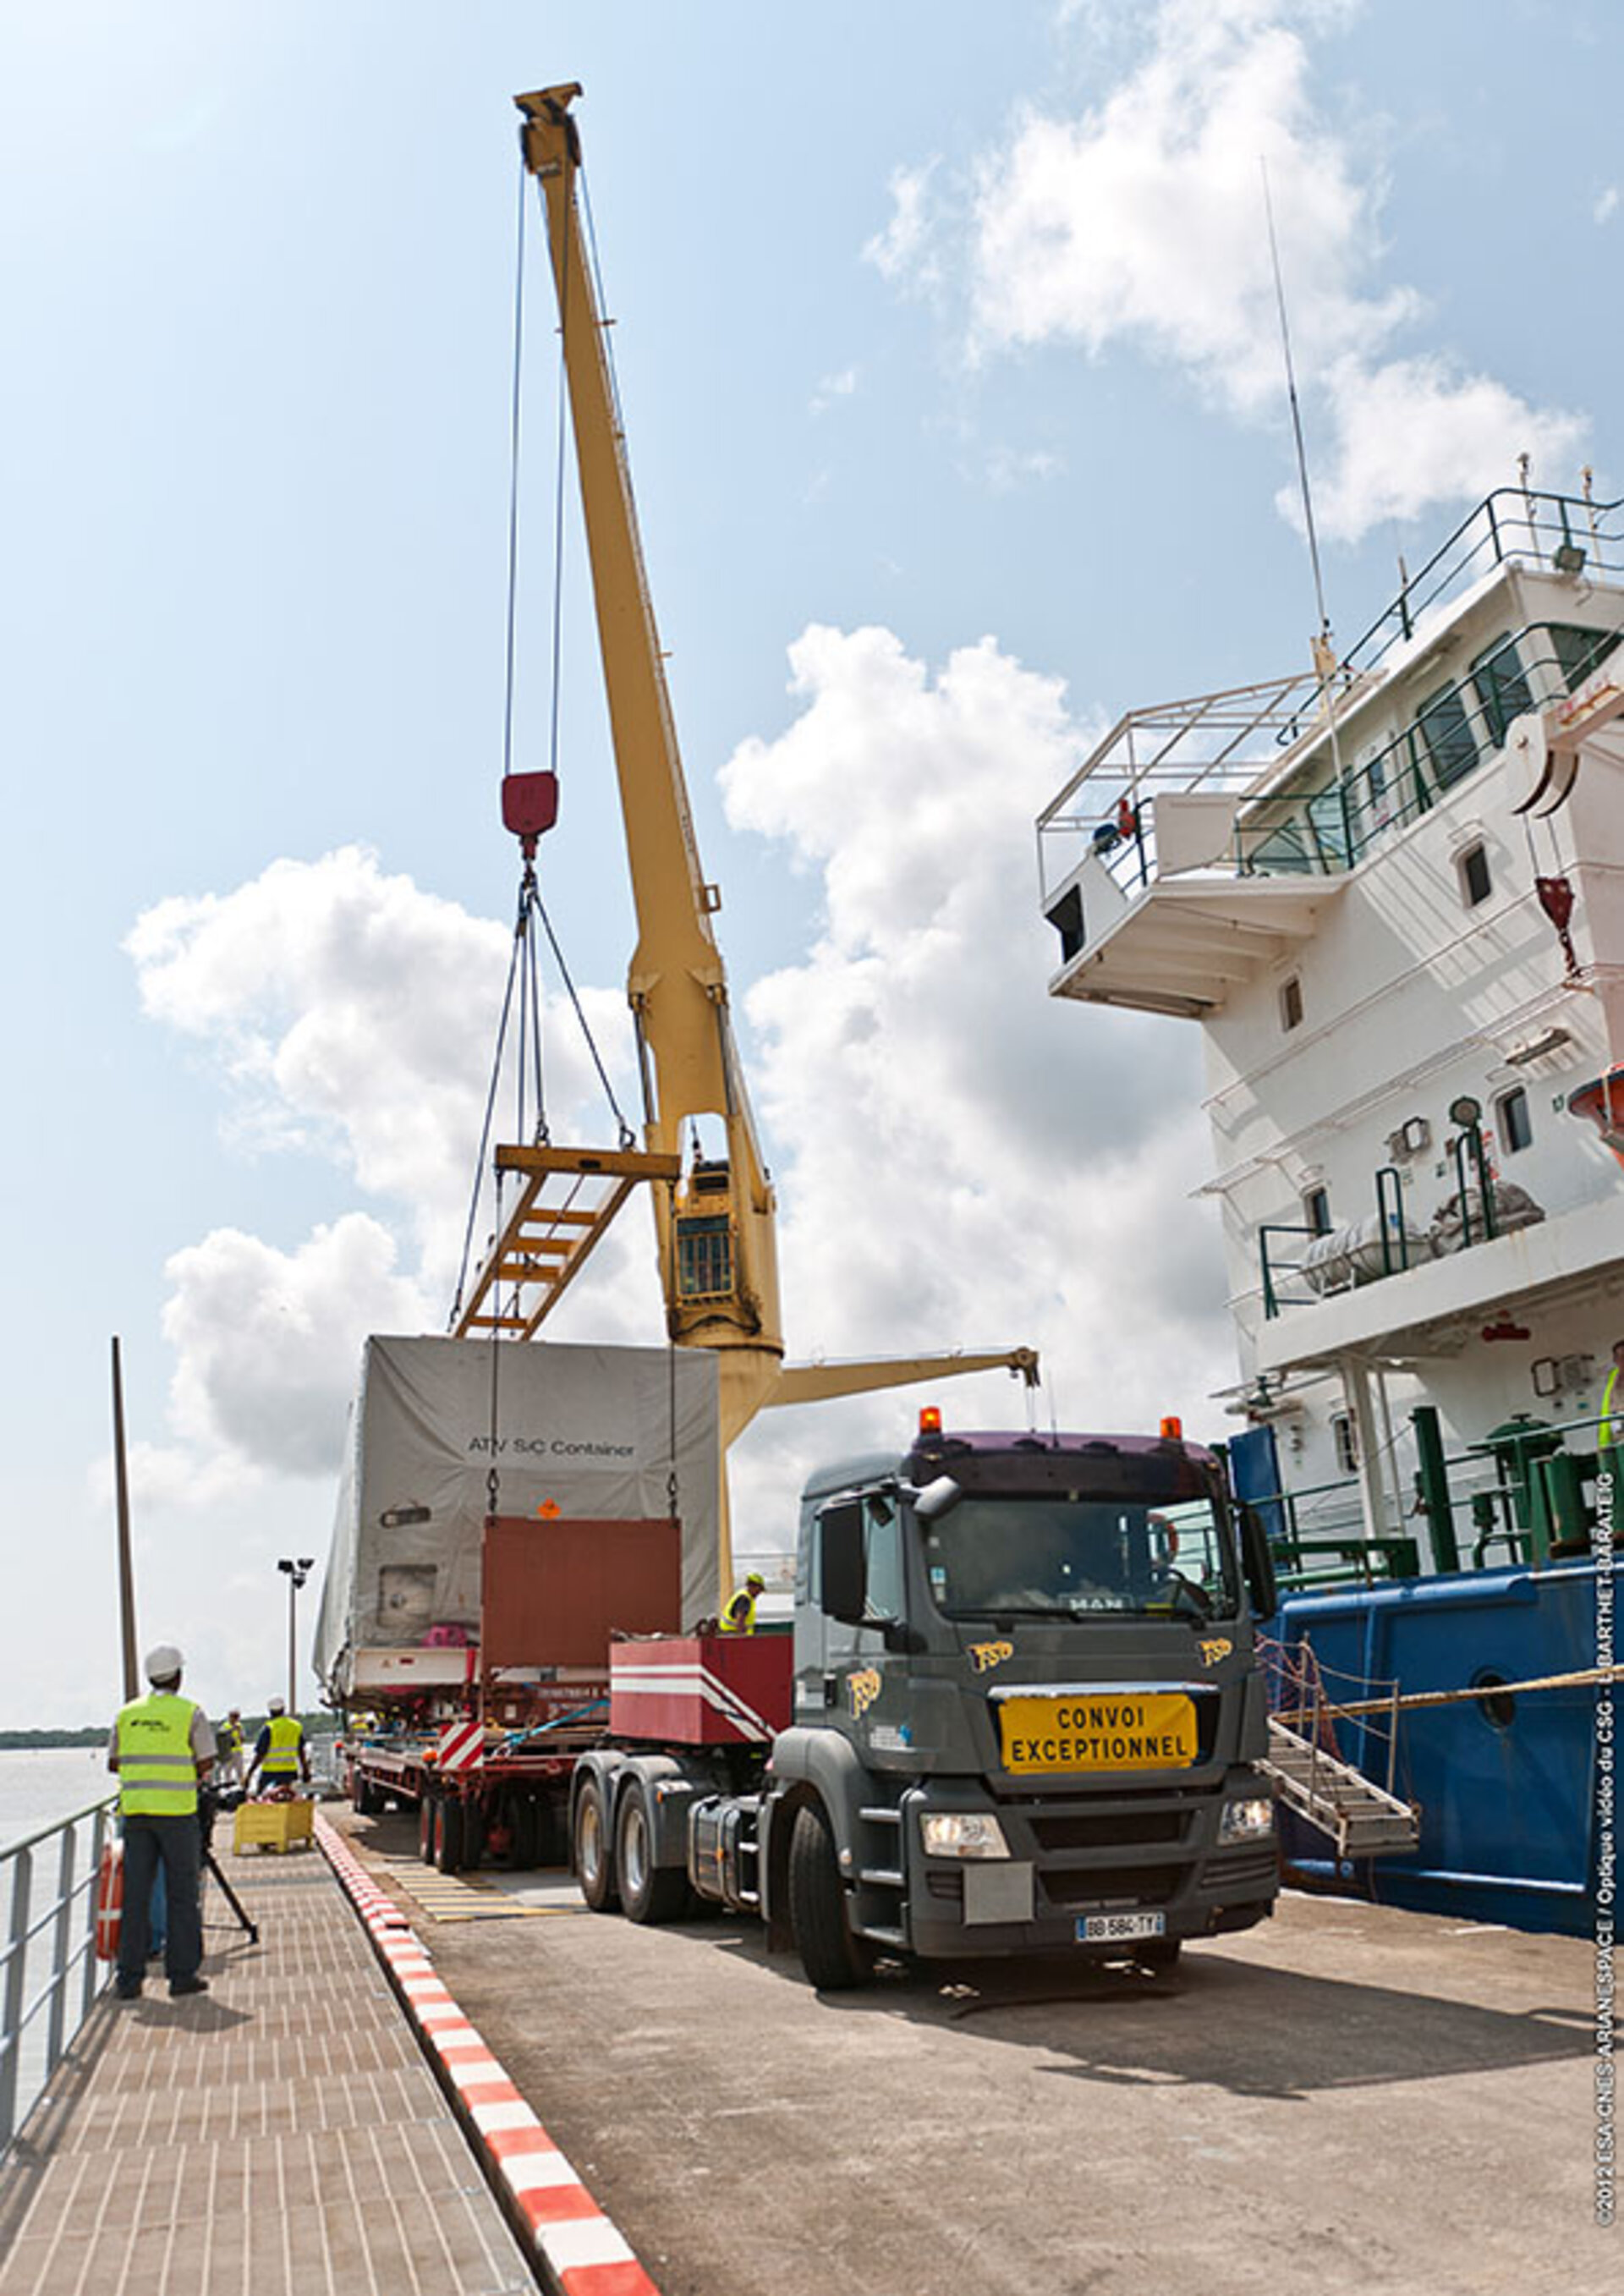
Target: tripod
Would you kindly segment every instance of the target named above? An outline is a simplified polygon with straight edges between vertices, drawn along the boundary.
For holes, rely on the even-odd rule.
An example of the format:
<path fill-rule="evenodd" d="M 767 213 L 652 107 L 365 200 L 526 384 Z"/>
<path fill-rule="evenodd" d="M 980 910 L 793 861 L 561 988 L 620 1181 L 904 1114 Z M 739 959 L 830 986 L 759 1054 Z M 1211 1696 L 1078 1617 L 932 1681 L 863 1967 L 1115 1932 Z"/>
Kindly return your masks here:
<path fill-rule="evenodd" d="M 213 1823 L 217 1809 L 224 1805 L 224 1798 L 205 1789 L 199 1796 L 201 1870 L 214 1878 L 239 1925 L 251 1946 L 258 1942 L 258 1927 L 249 1917 L 220 1867 L 212 1850 Z"/>

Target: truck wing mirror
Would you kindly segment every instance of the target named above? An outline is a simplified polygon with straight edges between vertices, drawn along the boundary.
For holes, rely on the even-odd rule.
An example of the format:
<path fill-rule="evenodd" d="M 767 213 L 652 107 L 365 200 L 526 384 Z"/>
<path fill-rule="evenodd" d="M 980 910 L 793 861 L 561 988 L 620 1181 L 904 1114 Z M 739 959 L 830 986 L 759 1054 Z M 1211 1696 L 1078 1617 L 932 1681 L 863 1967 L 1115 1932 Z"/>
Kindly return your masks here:
<path fill-rule="evenodd" d="M 866 1570 L 865 1539 L 865 1512 L 861 1500 L 839 1501 L 825 1507 L 818 1517 L 821 1606 L 825 1614 L 854 1626 L 863 1621 L 866 1597 Z"/>
<path fill-rule="evenodd" d="M 915 1513 L 922 1519 L 931 1520 L 946 1514 L 963 1496 L 962 1487 L 951 1475 L 944 1474 L 934 1479 L 914 1495 Z"/>
<path fill-rule="evenodd" d="M 1262 1621 L 1273 1617 L 1279 1604 L 1274 1562 L 1264 1522 L 1257 1507 L 1243 1504 L 1239 1509 L 1242 1555 L 1248 1593 L 1254 1617 Z"/>

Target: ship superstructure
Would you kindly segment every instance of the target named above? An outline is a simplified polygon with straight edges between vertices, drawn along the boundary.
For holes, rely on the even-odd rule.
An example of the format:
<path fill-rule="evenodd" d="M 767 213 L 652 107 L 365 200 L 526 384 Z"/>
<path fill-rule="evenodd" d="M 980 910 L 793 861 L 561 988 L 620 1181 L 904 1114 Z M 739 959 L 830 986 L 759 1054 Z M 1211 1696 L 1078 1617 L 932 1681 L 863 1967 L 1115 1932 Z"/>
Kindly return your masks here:
<path fill-rule="evenodd" d="M 1128 714 L 1039 817 L 1043 906 L 1061 941 L 1051 995 L 1193 1020 L 1203 1032 L 1214 1165 L 1243 1378 L 1226 1403 L 1243 1428 L 1237 1460 L 1281 1534 L 1328 1563 L 1357 1545 L 1396 1570 L 1545 1557 L 1578 1543 L 1615 1342 L 1624 1341 L 1624 561 L 1619 506 L 1515 488 L 1482 503 L 1342 660 L 1321 646 L 1314 671 Z M 1448 1496 L 1440 1507 L 1428 1471 L 1448 1452 Z"/>

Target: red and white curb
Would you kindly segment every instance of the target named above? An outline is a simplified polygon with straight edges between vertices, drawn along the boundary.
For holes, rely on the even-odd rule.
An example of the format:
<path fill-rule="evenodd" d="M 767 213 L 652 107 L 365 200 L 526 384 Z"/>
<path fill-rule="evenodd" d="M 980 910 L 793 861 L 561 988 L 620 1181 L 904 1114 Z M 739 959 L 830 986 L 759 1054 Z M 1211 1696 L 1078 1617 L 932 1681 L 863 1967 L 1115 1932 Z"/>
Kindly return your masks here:
<path fill-rule="evenodd" d="M 447 1990 L 404 1914 L 384 1895 L 335 1829 L 318 1813 L 314 1823 L 319 1844 L 353 1902 L 425 2044 L 442 2066 L 481 2148 L 563 2296 L 660 2296 L 655 2284 Z"/>

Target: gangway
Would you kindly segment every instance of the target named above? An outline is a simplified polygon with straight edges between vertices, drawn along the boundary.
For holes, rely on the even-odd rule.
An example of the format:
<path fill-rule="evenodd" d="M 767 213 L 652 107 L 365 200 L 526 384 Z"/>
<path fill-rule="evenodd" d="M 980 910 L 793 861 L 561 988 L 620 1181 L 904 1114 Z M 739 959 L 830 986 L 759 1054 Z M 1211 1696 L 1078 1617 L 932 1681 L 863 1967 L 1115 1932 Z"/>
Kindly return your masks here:
<path fill-rule="evenodd" d="M 1418 1810 L 1365 1775 L 1361 1771 L 1271 1717 L 1268 1755 L 1258 1767 L 1272 1780 L 1281 1801 L 1332 1840 L 1341 1858 L 1366 1857 L 1390 1850 L 1415 1848 L 1419 1840 Z"/>

